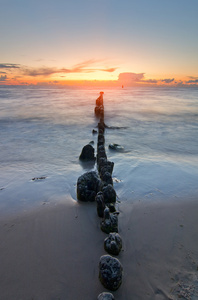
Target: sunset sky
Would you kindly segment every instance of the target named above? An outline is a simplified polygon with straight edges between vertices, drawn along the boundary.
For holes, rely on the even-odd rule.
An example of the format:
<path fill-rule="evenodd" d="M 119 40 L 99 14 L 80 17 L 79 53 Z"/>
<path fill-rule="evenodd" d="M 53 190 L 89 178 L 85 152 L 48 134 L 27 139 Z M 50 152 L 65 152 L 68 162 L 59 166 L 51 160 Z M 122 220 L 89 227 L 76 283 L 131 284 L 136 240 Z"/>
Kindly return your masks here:
<path fill-rule="evenodd" d="M 183 85 L 198 85 L 198 0 L 118 0 L 33 0 L 0 0 L 0 84 L 71 84 L 103 81 L 110 85 Z"/>

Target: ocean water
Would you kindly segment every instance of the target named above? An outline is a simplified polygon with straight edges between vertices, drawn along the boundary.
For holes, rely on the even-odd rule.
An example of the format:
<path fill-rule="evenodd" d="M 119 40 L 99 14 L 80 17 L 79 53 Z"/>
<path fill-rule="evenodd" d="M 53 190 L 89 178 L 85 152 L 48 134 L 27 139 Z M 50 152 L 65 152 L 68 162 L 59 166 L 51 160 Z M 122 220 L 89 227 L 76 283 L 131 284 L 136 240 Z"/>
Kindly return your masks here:
<path fill-rule="evenodd" d="M 84 166 L 80 164 L 78 158 L 84 145 L 93 140 L 95 149 L 97 144 L 97 135 L 92 135 L 92 130 L 97 127 L 97 120 L 94 114 L 95 101 L 101 91 L 97 89 L 78 89 L 51 87 L 12 87 L 0 86 L 0 141 L 1 145 L 0 158 L 0 210 L 1 214 L 19 211 L 24 211 L 40 205 L 55 205 L 60 201 L 76 201 L 76 184 L 78 177 L 86 171 L 96 169 L 96 166 Z M 107 129 L 105 133 L 107 157 L 115 163 L 113 175 L 115 188 L 120 202 L 124 201 L 130 204 L 139 201 L 178 201 L 182 198 L 189 199 L 198 195 L 198 88 L 149 88 L 104 89 L 105 122 L 108 126 L 117 127 L 113 129 Z M 117 143 L 124 147 L 124 152 L 116 152 L 108 148 L 109 143 Z M 45 178 L 36 180 L 31 179 L 44 177 Z"/>

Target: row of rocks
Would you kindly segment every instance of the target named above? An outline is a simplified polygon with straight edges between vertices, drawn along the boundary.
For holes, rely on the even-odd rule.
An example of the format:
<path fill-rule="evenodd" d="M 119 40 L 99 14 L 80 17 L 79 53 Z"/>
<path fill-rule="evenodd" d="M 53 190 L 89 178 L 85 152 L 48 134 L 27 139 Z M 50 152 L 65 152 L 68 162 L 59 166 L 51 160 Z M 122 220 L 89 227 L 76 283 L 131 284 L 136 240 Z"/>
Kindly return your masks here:
<path fill-rule="evenodd" d="M 114 291 L 118 289 L 122 282 L 122 273 L 123 269 L 121 264 L 119 260 L 111 255 L 119 255 L 122 248 L 122 240 L 118 232 L 118 213 L 115 208 L 116 198 L 116 193 L 113 186 L 112 171 L 113 173 L 114 163 L 110 161 L 108 161 L 105 149 L 105 138 L 104 134 L 105 130 L 104 113 L 104 107 L 100 116 L 100 121 L 98 124 L 98 132 L 97 155 L 97 163 L 98 171 L 102 184 L 102 190 L 98 192 L 96 196 L 97 212 L 99 217 L 102 218 L 100 225 L 102 231 L 110 235 L 104 240 L 104 248 L 109 255 L 105 255 L 101 256 L 99 264 L 99 278 L 104 287 L 112 291 Z M 102 300 L 109 299 L 114 299 L 114 296 L 110 293 L 106 294 L 100 295 L 97 298 Z M 97 99 L 96 101 L 96 108 L 97 106 Z"/>
<path fill-rule="evenodd" d="M 95 114 L 100 120 L 98 124 L 97 156 L 95 157 L 95 151 L 92 145 L 89 144 L 83 147 L 82 151 L 79 158 L 82 161 L 96 161 L 98 172 L 95 171 L 87 172 L 79 177 L 77 183 L 77 198 L 81 201 L 96 201 L 97 209 L 97 213 L 101 220 L 100 224 L 101 230 L 109 235 L 104 241 L 104 248 L 109 255 L 105 255 L 101 256 L 99 264 L 99 278 L 104 287 L 112 291 L 114 291 L 118 289 L 122 282 L 122 275 L 123 269 L 119 260 L 111 255 L 119 255 L 122 248 L 122 240 L 118 232 L 118 216 L 119 212 L 116 211 L 116 193 L 113 186 L 112 171 L 113 173 L 114 162 L 108 161 L 105 149 L 105 139 L 104 135 L 105 131 L 103 98 L 103 92 L 101 92 L 99 97 L 96 100 Z M 109 300 L 114 299 L 114 296 L 110 293 L 104 293 L 98 295 L 98 300 Z M 97 133 L 94 130 L 93 134 Z"/>

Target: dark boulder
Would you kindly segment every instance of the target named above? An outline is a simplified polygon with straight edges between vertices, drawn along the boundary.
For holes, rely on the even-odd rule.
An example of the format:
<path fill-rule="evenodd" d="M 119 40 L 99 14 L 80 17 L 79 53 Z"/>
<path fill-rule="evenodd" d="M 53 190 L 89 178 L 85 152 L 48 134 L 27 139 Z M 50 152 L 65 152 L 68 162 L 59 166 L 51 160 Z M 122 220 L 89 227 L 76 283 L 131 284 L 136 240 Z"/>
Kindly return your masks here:
<path fill-rule="evenodd" d="M 78 178 L 77 185 L 77 196 L 78 200 L 85 201 L 94 201 L 97 193 L 99 192 L 101 186 L 101 182 L 96 172 L 92 171 L 90 172 L 85 173 Z"/>
<path fill-rule="evenodd" d="M 117 213 L 110 213 L 109 209 L 107 206 L 104 211 L 104 216 L 102 221 L 101 222 L 101 230 L 104 232 L 109 234 L 111 232 L 118 232 L 118 217 Z"/>
<path fill-rule="evenodd" d="M 123 268 L 119 260 L 109 255 L 104 255 L 100 258 L 99 267 L 99 276 L 100 280 L 104 287 L 110 290 L 114 291 L 118 289 L 122 282 L 122 274 Z"/>
<path fill-rule="evenodd" d="M 108 237 L 104 240 L 104 249 L 110 254 L 114 255 L 118 255 L 120 252 L 122 248 L 122 240 L 119 234 L 117 233 L 110 233 Z"/>
<path fill-rule="evenodd" d="M 79 157 L 80 160 L 85 161 L 95 161 L 94 150 L 93 146 L 90 144 L 88 144 L 84 146 L 81 153 Z"/>
<path fill-rule="evenodd" d="M 101 293 L 98 297 L 97 300 L 114 300 L 115 299 L 113 295 L 112 294 L 107 292 L 105 292 Z"/>
<path fill-rule="evenodd" d="M 116 202 L 116 193 L 112 185 L 110 184 L 106 185 L 108 186 L 103 187 L 102 192 L 103 192 L 104 200 L 105 203 L 112 203 Z"/>

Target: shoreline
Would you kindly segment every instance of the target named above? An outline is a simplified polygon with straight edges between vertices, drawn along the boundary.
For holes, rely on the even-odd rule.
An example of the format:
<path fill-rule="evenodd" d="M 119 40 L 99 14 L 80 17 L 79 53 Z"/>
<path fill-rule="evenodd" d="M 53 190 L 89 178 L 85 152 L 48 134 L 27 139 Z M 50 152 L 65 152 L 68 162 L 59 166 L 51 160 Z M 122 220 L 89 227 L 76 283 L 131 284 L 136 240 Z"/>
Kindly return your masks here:
<path fill-rule="evenodd" d="M 0 218 L 0 238 L 1 242 L 0 251 L 2 262 L 0 274 L 1 285 L 0 298 L 7 300 L 23 300 L 79 299 L 86 300 L 96 299 L 98 294 L 105 290 L 98 279 L 98 265 L 100 256 L 104 254 L 103 242 L 106 234 L 99 230 L 100 220 L 97 216 L 96 203 L 80 203 L 75 201 L 65 204 L 60 203 L 55 206 L 43 206 L 35 210 L 13 216 Z M 122 236 L 123 242 L 123 251 L 120 255 L 120 260 L 123 265 L 124 271 L 123 282 L 119 290 L 113 293 L 116 299 L 123 299 L 127 300 L 136 299 L 144 300 L 163 299 L 178 299 L 178 295 L 185 293 L 192 299 L 192 295 L 198 295 L 198 251 L 196 238 L 197 234 L 197 226 L 198 202 L 185 200 L 177 201 L 178 202 L 156 203 L 141 201 L 130 204 L 124 201 L 119 204 L 119 232 Z"/>

